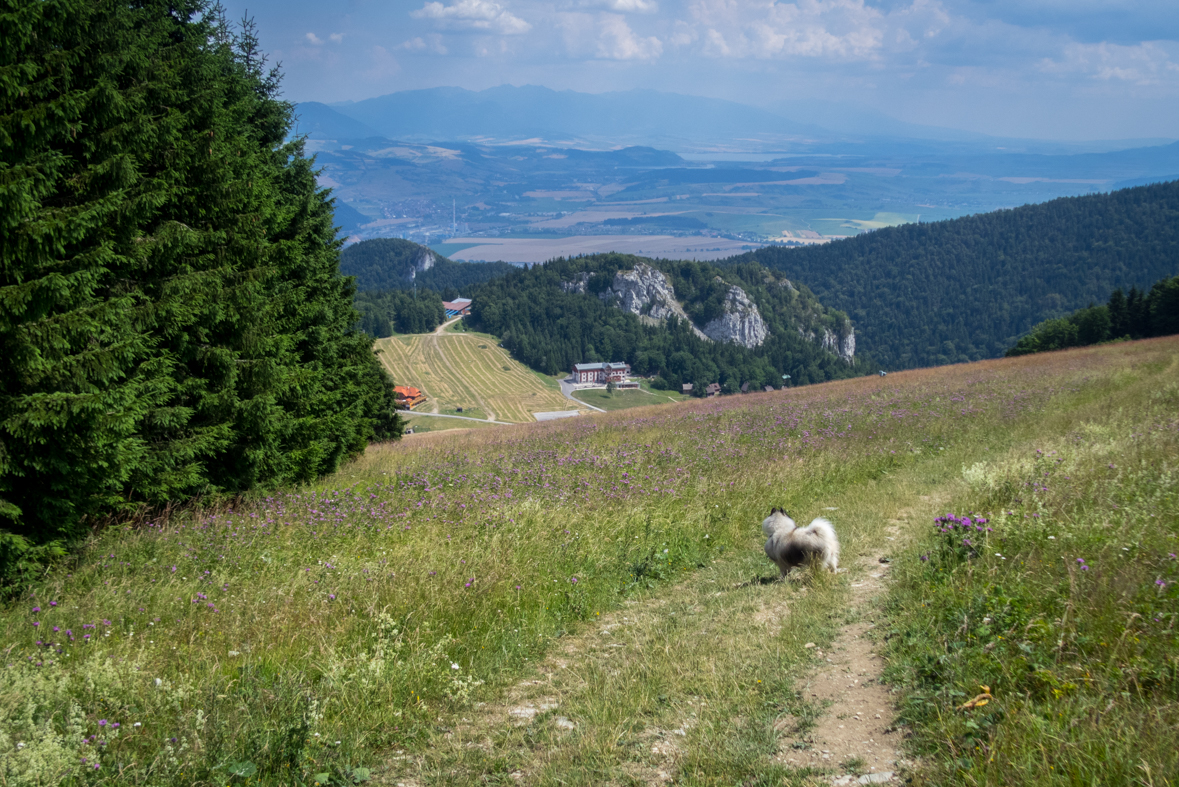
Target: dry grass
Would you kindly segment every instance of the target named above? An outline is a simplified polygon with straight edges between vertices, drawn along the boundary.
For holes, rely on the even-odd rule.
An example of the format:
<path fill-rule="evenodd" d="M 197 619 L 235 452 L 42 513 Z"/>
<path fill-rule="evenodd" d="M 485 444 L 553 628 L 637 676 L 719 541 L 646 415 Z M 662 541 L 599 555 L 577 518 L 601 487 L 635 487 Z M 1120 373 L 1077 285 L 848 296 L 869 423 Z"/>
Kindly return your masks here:
<path fill-rule="evenodd" d="M 399 384 L 412 385 L 424 391 L 431 400 L 424 405 L 427 412 L 453 413 L 458 408 L 473 409 L 482 417 L 494 420 L 521 423 L 534 422 L 533 413 L 576 409 L 576 405 L 553 388 L 544 384 L 538 376 L 516 361 L 492 339 L 484 336 L 459 333 L 445 333 L 394 337 L 377 341 L 376 348 L 384 366 Z"/>

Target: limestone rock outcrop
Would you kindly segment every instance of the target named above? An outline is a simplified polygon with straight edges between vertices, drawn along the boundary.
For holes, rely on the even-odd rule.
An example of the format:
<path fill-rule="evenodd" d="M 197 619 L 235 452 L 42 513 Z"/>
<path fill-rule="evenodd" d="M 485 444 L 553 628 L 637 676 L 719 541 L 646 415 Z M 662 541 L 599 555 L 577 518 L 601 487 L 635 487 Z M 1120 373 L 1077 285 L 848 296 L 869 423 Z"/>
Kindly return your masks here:
<path fill-rule="evenodd" d="M 703 326 L 702 332 L 714 341 L 738 344 L 747 348 L 753 348 L 761 345 L 769 335 L 769 330 L 756 305 L 744 290 L 736 286 L 732 286 L 727 293 L 723 308 L 723 314 Z"/>
<path fill-rule="evenodd" d="M 580 294 L 586 294 L 588 282 L 590 275 L 588 272 L 582 272 L 576 276 L 573 280 L 561 282 L 560 286 L 565 293 Z"/>
<path fill-rule="evenodd" d="M 633 270 L 617 272 L 609 289 L 601 294 L 602 299 L 612 299 L 615 305 L 652 323 L 663 323 L 668 317 L 675 316 L 690 323 L 689 318 L 676 298 L 674 289 L 666 275 L 646 264 L 638 263 Z"/>
<path fill-rule="evenodd" d="M 824 326 L 818 334 L 813 330 L 809 331 L 799 328 L 800 335 L 811 341 L 817 341 L 824 349 L 837 355 L 847 362 L 852 363 L 854 359 L 856 341 L 854 330 L 849 321 L 845 321 L 839 333 L 834 332 L 831 328 Z"/>
<path fill-rule="evenodd" d="M 430 250 L 423 247 L 414 261 L 413 267 L 409 271 L 407 277 L 411 281 L 415 279 L 417 274 L 430 270 L 435 264 L 437 260 L 437 256 Z"/>

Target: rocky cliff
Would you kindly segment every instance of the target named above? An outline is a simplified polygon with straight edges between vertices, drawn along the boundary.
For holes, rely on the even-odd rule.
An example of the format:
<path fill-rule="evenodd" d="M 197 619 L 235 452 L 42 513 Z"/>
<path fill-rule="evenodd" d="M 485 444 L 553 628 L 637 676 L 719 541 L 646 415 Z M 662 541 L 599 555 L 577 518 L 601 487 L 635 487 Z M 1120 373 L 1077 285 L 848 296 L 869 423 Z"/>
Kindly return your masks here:
<path fill-rule="evenodd" d="M 428 248 L 422 247 L 420 251 L 414 260 L 412 267 L 410 267 L 406 276 L 407 280 L 414 280 L 417 274 L 427 271 L 434 267 L 438 257 Z"/>
<path fill-rule="evenodd" d="M 632 313 L 648 324 L 659 324 L 674 316 L 690 325 L 694 333 L 702 339 L 726 343 L 734 343 L 750 348 L 760 346 L 768 336 L 769 331 L 755 304 L 741 288 L 734 286 L 729 289 L 723 308 L 723 314 L 701 328 L 693 323 L 677 298 L 671 282 L 664 273 L 644 263 L 639 263 L 632 269 L 617 272 L 609 288 L 598 296 L 623 310 Z M 561 287 L 565 292 L 586 294 L 589 274 L 583 273 L 573 280 L 562 282 Z"/>
<path fill-rule="evenodd" d="M 653 325 L 662 323 L 673 316 L 687 323 L 698 337 L 706 340 L 739 345 L 751 349 L 761 346 L 769 336 L 770 328 L 752 298 L 739 286 L 729 285 L 721 309 L 721 314 L 702 326 L 695 325 L 678 299 L 672 283 L 665 273 L 645 263 L 637 263 L 633 269 L 618 271 L 607 289 L 599 293 L 600 298 L 618 308 L 636 315 L 643 322 Z M 821 311 L 807 310 L 797 317 L 802 323 L 797 329 L 800 335 L 850 363 L 854 360 L 855 334 L 850 322 L 846 321 L 836 330 L 824 325 Z M 588 294 L 591 273 L 582 272 L 559 284 L 565 293 Z M 796 295 L 798 291 L 788 279 L 777 280 L 776 285 Z M 716 283 L 727 284 L 717 276 Z"/>
<path fill-rule="evenodd" d="M 853 363 L 856 343 L 854 330 L 849 321 L 845 321 L 839 333 L 825 326 L 817 332 L 813 330 L 807 330 L 800 326 L 798 330 L 801 335 L 810 341 L 818 341 L 824 349 L 839 356 L 848 363 Z"/>
<path fill-rule="evenodd" d="M 769 330 L 756 305 L 744 290 L 736 286 L 732 286 L 727 293 L 723 307 L 723 314 L 707 323 L 702 330 L 705 335 L 718 342 L 733 343 L 749 348 L 760 346 L 768 336 Z"/>

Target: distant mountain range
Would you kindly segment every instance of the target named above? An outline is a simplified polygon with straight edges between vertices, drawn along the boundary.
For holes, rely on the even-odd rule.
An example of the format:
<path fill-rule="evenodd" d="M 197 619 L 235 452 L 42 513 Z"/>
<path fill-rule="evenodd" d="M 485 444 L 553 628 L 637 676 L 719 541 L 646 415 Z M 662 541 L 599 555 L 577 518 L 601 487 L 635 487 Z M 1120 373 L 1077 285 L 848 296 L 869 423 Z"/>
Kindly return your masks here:
<path fill-rule="evenodd" d="M 879 112 L 829 101 L 782 101 L 765 109 L 727 100 L 645 90 L 593 94 L 528 85 L 517 87 L 508 85 L 477 91 L 448 87 L 401 91 L 360 101 L 329 105 L 316 102 L 298 103 L 298 132 L 316 139 L 363 139 L 373 137 L 410 141 L 480 141 L 541 140 L 552 144 L 605 143 L 616 145 L 654 145 L 678 150 L 699 145 L 718 145 L 730 150 L 805 148 L 834 144 L 861 148 L 866 140 L 894 145 L 904 140 L 910 150 L 932 149 L 960 153 L 970 150 L 1059 154 L 1106 151 L 1134 147 L 1150 147 L 1172 141 L 1151 139 L 1098 142 L 1064 142 L 998 138 L 974 132 L 904 123 Z"/>
<path fill-rule="evenodd" d="M 313 102 L 299 104 L 300 132 L 354 138 L 377 135 L 392 139 L 413 141 L 542 139 L 554 141 L 607 140 L 617 143 L 663 141 L 726 141 L 758 134 L 771 138 L 829 138 L 831 133 L 819 127 L 792 121 L 776 113 L 730 101 L 643 90 L 598 94 L 554 90 L 535 86 L 504 86 L 477 91 L 448 87 L 399 92 L 344 105 L 329 106 Z"/>

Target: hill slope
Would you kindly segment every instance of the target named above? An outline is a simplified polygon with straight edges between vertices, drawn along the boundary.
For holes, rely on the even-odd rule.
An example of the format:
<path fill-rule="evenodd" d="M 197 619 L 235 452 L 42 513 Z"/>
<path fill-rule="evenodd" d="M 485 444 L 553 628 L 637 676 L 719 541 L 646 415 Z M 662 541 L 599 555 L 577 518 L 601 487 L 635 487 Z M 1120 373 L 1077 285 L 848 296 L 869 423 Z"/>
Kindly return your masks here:
<path fill-rule="evenodd" d="M 373 239 L 355 244 L 344 250 L 341 256 L 340 270 L 342 274 L 356 277 L 357 291 L 419 288 L 430 289 L 440 293 L 451 289 L 462 292 L 471 286 L 506 274 L 515 268 L 508 263 L 464 263 L 452 261 L 419 244 L 404 239 Z"/>
<path fill-rule="evenodd" d="M 931 224 L 911 224 L 882 230 L 825 246 L 800 249 L 767 248 L 731 259 L 727 264 L 757 262 L 804 281 L 826 305 L 846 311 L 855 322 L 865 350 L 888 367 L 905 368 L 997 357 L 1036 323 L 1106 297 L 1116 287 L 1142 286 L 1179 272 L 1179 181 L 1097 195 L 1069 198 Z"/>
<path fill-rule="evenodd" d="M 417 409 L 422 413 L 456 414 L 460 407 L 464 416 L 502 422 L 534 422 L 534 413 L 579 409 L 575 403 L 565 398 L 555 386 L 547 385 L 535 374 L 513 359 L 492 340 L 485 336 L 461 333 L 433 333 L 382 339 L 375 343 L 378 357 L 389 373 L 401 384 L 417 387 L 427 395 L 427 401 Z M 460 427 L 467 425 L 461 421 L 450 421 L 449 426 Z"/>
<path fill-rule="evenodd" d="M 868 363 L 855 355 L 854 331 L 845 314 L 825 308 L 809 291 L 755 264 L 722 269 L 706 263 L 646 259 L 629 255 L 607 254 L 552 261 L 490 281 L 474 289 L 471 322 L 479 329 L 498 335 L 514 356 L 538 371 L 554 374 L 582 361 L 627 361 L 638 375 L 658 375 L 675 390 L 683 383 L 721 383 L 731 392 L 748 383 L 751 388 L 782 385 L 782 374 L 789 374 L 793 383 L 805 384 L 866 373 Z"/>

